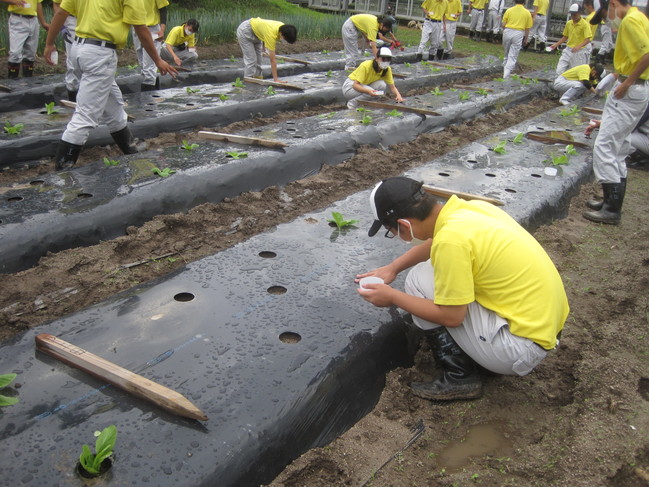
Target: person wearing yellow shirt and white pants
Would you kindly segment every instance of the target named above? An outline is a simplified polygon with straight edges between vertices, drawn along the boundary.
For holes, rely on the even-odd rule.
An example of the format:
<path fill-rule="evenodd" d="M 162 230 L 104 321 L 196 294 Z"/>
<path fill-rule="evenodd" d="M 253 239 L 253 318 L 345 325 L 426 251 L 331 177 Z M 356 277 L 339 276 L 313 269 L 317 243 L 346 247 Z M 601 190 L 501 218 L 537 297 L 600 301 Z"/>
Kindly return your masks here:
<path fill-rule="evenodd" d="M 9 44 L 8 67 L 8 78 L 18 78 L 21 65 L 22 64 L 23 77 L 32 77 L 39 36 L 39 24 L 46 30 L 50 29 L 45 20 L 41 4 L 42 0 L 11 0 L 4 3 L 9 3 L 8 10 L 9 14 L 8 23 Z"/>
<path fill-rule="evenodd" d="M 478 365 L 496 374 L 526 376 L 555 348 L 569 312 L 569 305 L 561 277 L 550 258 L 533 236 L 502 210 L 487 202 L 462 200 L 453 194 L 446 202 L 424 191 L 421 182 L 405 177 L 393 177 L 378 183 L 370 194 L 370 206 L 375 220 L 368 233 L 369 237 L 386 228 L 385 237 L 396 236 L 413 246 L 389 264 L 356 276 L 356 281 L 372 276 L 382 279 L 383 283 L 365 284 L 356 291 L 365 300 L 377 307 L 395 306 L 412 315 L 412 320 L 428 340 L 442 376 L 430 382 L 414 382 L 410 387 L 416 395 L 431 400 L 457 400 L 478 399 L 482 394 L 482 382 Z M 403 291 L 389 286 L 399 274 L 409 268 Z"/>
<path fill-rule="evenodd" d="M 532 13 L 533 25 L 530 31 L 530 36 L 528 44 L 524 47 L 528 48 L 529 43 L 533 39 L 539 43 L 538 48 L 542 53 L 545 49 L 547 40 L 546 32 L 547 28 L 547 13 L 549 6 L 549 0 L 534 0 L 533 5 L 534 9 Z"/>
<path fill-rule="evenodd" d="M 421 60 L 427 43 L 430 45 L 428 59 L 430 60 L 443 58 L 443 50 L 441 47 L 444 18 L 447 7 L 447 0 L 425 0 L 421 5 L 424 15 L 425 20 L 422 29 L 420 42 L 416 56 L 416 60 Z"/>
<path fill-rule="evenodd" d="M 69 101 L 76 102 L 76 97 L 78 90 L 80 80 L 77 76 L 75 72 L 72 46 L 74 41 L 76 26 L 76 16 L 68 15 L 61 30 L 61 35 L 64 42 L 66 54 L 66 66 L 65 83 Z M 60 7 L 61 0 L 53 0 L 53 8 L 55 14 Z"/>
<path fill-rule="evenodd" d="M 480 42 L 484 20 L 484 10 L 488 0 L 469 0 L 469 7 L 467 13 L 471 16 L 471 20 L 469 28 L 469 38 Z"/>
<path fill-rule="evenodd" d="M 486 40 L 489 42 L 493 42 L 497 39 L 499 34 L 500 34 L 502 21 L 502 15 L 504 11 L 505 4 L 505 0 L 489 0 L 486 26 Z"/>
<path fill-rule="evenodd" d="M 593 41 L 595 37 L 598 27 L 598 23 L 592 23 L 591 21 L 594 17 L 596 13 L 594 6 L 593 0 L 583 0 L 583 8 L 587 14 L 585 18 L 590 27 L 591 31 L 591 42 L 587 44 L 584 48 L 584 56 L 587 58 L 586 63 L 590 63 L 590 59 L 592 55 L 593 49 Z"/>
<path fill-rule="evenodd" d="M 121 91 L 115 80 L 117 64 L 117 48 L 123 48 L 126 44 L 130 26 L 134 26 L 135 31 L 147 52 L 152 58 L 163 75 L 167 73 L 174 75 L 178 72 L 159 57 L 147 28 L 143 0 L 63 0 L 58 11 L 53 17 L 46 41 L 44 57 L 49 64 L 53 64 L 51 56 L 55 49 L 54 41 L 69 14 L 77 16 L 76 37 L 72 47 L 76 72 L 80 79 L 76 108 L 61 138 L 55 157 L 55 165 L 57 169 L 71 168 L 76 162 L 91 130 L 101 124 L 107 125 L 112 136 L 119 148 L 126 154 L 137 152 L 132 142 L 132 137 L 127 124 L 127 116 Z"/>
<path fill-rule="evenodd" d="M 608 8 L 608 16 L 615 15 L 614 22 L 619 22 L 617 42 L 614 57 L 614 63 L 617 79 L 608 95 L 603 111 L 599 132 L 594 144 L 593 157 L 593 169 L 596 180 L 602 185 L 603 200 L 591 199 L 586 204 L 592 211 L 584 212 L 583 217 L 596 223 L 617 224 L 621 221 L 621 211 L 626 189 L 627 170 L 625 158 L 631 152 L 630 135 L 645 111 L 649 102 L 649 21 L 644 13 L 632 6 L 630 0 L 610 0 Z"/>
<path fill-rule="evenodd" d="M 349 76 L 343 84 L 342 90 L 349 109 L 357 109 L 359 100 L 365 100 L 385 94 L 386 88 L 389 87 L 397 102 L 403 102 L 404 100 L 394 83 L 390 65 L 392 58 L 392 53 L 390 49 L 386 47 L 381 47 L 377 53 L 377 57 L 372 60 L 365 61 L 358 66 Z"/>
<path fill-rule="evenodd" d="M 504 57 L 503 61 L 504 73 L 504 78 L 508 78 L 516 65 L 518 56 L 523 45 L 527 43 L 529 31 L 533 24 L 530 12 L 524 8 L 525 0 L 515 0 L 515 5 L 506 10 L 503 16 L 503 39 Z"/>
<path fill-rule="evenodd" d="M 376 45 L 377 36 L 379 32 L 384 35 L 391 31 L 392 27 L 391 21 L 385 18 L 380 21 L 376 16 L 369 14 L 359 14 L 349 17 L 344 23 L 341 30 L 345 54 L 345 70 L 354 70 L 358 61 L 359 55 L 358 37 L 361 35 L 365 42 L 369 44 L 374 58 L 377 56 L 378 49 Z"/>
<path fill-rule="evenodd" d="M 443 33 L 446 44 L 444 50 L 443 58 L 447 59 L 452 57 L 453 48 L 457 25 L 463 11 L 461 0 L 451 0 L 447 2 L 447 9 L 445 15 L 445 21 L 443 25 Z"/>
<path fill-rule="evenodd" d="M 275 55 L 277 42 L 283 40 L 291 44 L 295 43 L 297 39 L 297 30 L 294 26 L 277 21 L 258 18 L 252 18 L 241 23 L 238 28 L 236 33 L 238 42 L 242 51 L 244 63 L 244 76 L 249 77 L 262 78 L 262 52 L 264 47 L 267 49 L 271 67 L 271 73 L 274 81 L 281 82 L 277 72 L 277 64 Z"/>
<path fill-rule="evenodd" d="M 563 31 L 562 37 L 556 42 L 550 46 L 550 50 L 555 50 L 564 42 L 566 42 L 566 47 L 563 51 L 556 67 L 556 74 L 559 75 L 573 67 L 584 64 L 588 64 L 587 58 L 590 53 L 583 48 L 591 42 L 592 36 L 590 25 L 586 20 L 582 18 L 579 12 L 580 8 L 576 3 L 570 6 L 569 11 L 571 19 L 567 21 Z"/>
<path fill-rule="evenodd" d="M 185 23 L 171 29 L 164 42 L 161 47 L 160 53 L 162 58 L 169 63 L 173 62 L 178 66 L 186 66 L 195 62 L 198 57 L 196 50 L 196 34 L 199 29 L 199 22 L 195 19 L 189 19 Z"/>
<path fill-rule="evenodd" d="M 159 52 L 165 33 L 167 18 L 167 7 L 169 4 L 168 0 L 145 0 L 144 4 L 145 6 L 146 24 L 153 40 L 155 49 Z M 159 89 L 159 80 L 157 76 L 157 68 L 154 62 L 144 49 L 138 37 L 133 32 L 133 39 L 134 49 L 140 65 L 143 78 L 141 85 L 141 91 L 150 91 Z"/>
<path fill-rule="evenodd" d="M 605 68 L 600 64 L 596 64 L 590 65 L 584 64 L 568 70 L 557 77 L 554 82 L 553 88 L 562 95 L 559 102 L 563 105 L 568 105 L 573 101 L 584 94 L 588 90 L 597 95 L 595 87 L 600 80 Z"/>

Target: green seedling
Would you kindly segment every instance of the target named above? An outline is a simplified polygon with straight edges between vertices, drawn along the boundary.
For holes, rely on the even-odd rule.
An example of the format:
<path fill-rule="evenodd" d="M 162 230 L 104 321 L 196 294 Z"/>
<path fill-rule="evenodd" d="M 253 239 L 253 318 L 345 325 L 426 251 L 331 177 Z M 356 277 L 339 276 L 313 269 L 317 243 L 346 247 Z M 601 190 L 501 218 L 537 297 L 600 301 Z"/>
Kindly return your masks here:
<path fill-rule="evenodd" d="M 408 68 L 412 67 L 411 66 L 411 63 L 406 62 L 405 64 L 404 62 L 404 66 Z"/>
<path fill-rule="evenodd" d="M 450 70 L 454 70 L 455 68 L 451 66 L 448 66 L 444 69 Z"/>
<path fill-rule="evenodd" d="M 51 115 L 55 114 L 59 112 L 59 109 L 55 108 L 55 102 L 45 103 L 45 107 L 47 114 L 47 115 Z"/>
<path fill-rule="evenodd" d="M 371 53 L 367 51 L 365 51 L 363 55 L 366 57 L 370 57 L 371 55 Z"/>
<path fill-rule="evenodd" d="M 116 160 L 109 159 L 108 157 L 104 157 L 103 160 L 104 165 L 107 167 L 119 165 L 120 162 Z"/>
<path fill-rule="evenodd" d="M 248 157 L 248 153 L 246 152 L 239 152 L 233 151 L 231 152 L 227 152 L 226 155 L 234 159 L 240 159 Z"/>
<path fill-rule="evenodd" d="M 476 92 L 477 94 L 482 96 L 486 96 L 488 95 L 488 91 L 487 90 L 483 88 L 479 88 Z"/>
<path fill-rule="evenodd" d="M 567 109 L 562 109 L 560 113 L 561 116 L 569 116 L 578 114 L 580 111 L 580 107 L 574 104 L 571 108 Z"/>
<path fill-rule="evenodd" d="M 112 455 L 117 436 L 116 426 L 112 425 L 99 432 L 95 432 L 96 439 L 95 446 L 95 454 L 93 454 L 89 446 L 85 444 L 82 447 L 82 452 L 79 458 L 80 464 L 85 471 L 93 475 L 99 475 L 101 466 L 104 461 Z"/>
<path fill-rule="evenodd" d="M 452 92 L 456 92 L 459 90 L 455 88 L 450 88 L 450 91 Z"/>
<path fill-rule="evenodd" d="M 194 143 L 190 144 L 187 140 L 183 140 L 181 148 L 185 150 L 186 150 L 190 151 L 199 147 L 199 144 Z"/>
<path fill-rule="evenodd" d="M 506 80 L 503 78 L 494 78 L 493 81 L 499 82 L 503 82 Z"/>
<path fill-rule="evenodd" d="M 526 78 L 520 78 L 519 80 L 522 85 L 526 85 L 531 84 L 531 80 Z"/>
<path fill-rule="evenodd" d="M 423 66 L 425 66 L 429 64 L 428 61 L 423 60 L 419 63 Z"/>
<path fill-rule="evenodd" d="M 358 107 L 356 110 L 357 112 L 362 113 L 367 113 L 371 112 L 371 110 L 364 107 Z"/>
<path fill-rule="evenodd" d="M 569 157 L 566 153 L 562 155 L 555 156 L 551 156 L 551 160 L 552 164 L 556 166 L 559 165 L 567 165 L 569 162 Z"/>
<path fill-rule="evenodd" d="M 8 374 L 0 375 L 0 389 L 7 387 L 18 375 L 14 373 L 10 373 Z M 13 405 L 19 402 L 19 399 L 15 397 L 11 397 L 0 395 L 0 406 L 8 406 Z"/>
<path fill-rule="evenodd" d="M 243 88 L 245 85 L 243 81 L 238 77 L 237 77 L 232 85 L 234 87 L 239 88 Z"/>
<path fill-rule="evenodd" d="M 372 120 L 372 117 L 369 115 L 364 115 L 361 120 L 360 123 L 364 125 L 368 125 L 371 124 Z"/>
<path fill-rule="evenodd" d="M 403 115 L 404 114 L 396 109 L 394 109 L 386 113 L 386 115 L 394 117 L 399 117 Z"/>
<path fill-rule="evenodd" d="M 271 96 L 276 94 L 276 92 L 273 86 L 268 86 L 266 90 L 266 94 Z"/>
<path fill-rule="evenodd" d="M 235 59 L 234 55 L 231 55 L 229 59 L 230 62 L 236 62 L 236 57 Z"/>
<path fill-rule="evenodd" d="M 10 135 L 16 135 L 20 134 L 24 127 L 24 124 L 20 123 L 13 125 L 9 122 L 11 121 L 6 121 L 5 125 L 4 126 L 4 131 Z"/>
<path fill-rule="evenodd" d="M 225 101 L 229 99 L 229 96 L 225 94 L 220 94 L 219 96 L 219 100 L 221 101 Z"/>
<path fill-rule="evenodd" d="M 127 66 L 129 70 L 134 70 L 138 68 L 138 64 L 130 64 Z"/>
<path fill-rule="evenodd" d="M 512 141 L 515 143 L 522 143 L 523 137 L 524 139 L 524 135 L 521 131 L 521 133 L 519 133 L 514 137 Z"/>
<path fill-rule="evenodd" d="M 437 67 L 431 66 L 429 68 L 432 73 L 441 71 L 441 69 Z"/>
<path fill-rule="evenodd" d="M 332 70 L 328 70 L 325 75 L 326 75 L 327 78 L 329 78 L 333 76 L 333 74 Z"/>
<path fill-rule="evenodd" d="M 337 228 L 341 230 L 347 227 L 350 227 L 358 223 L 358 220 L 350 219 L 352 220 L 346 220 L 341 213 L 333 211 L 331 216 L 333 217 L 327 220 L 327 221 L 334 224 Z"/>
<path fill-rule="evenodd" d="M 336 112 L 330 112 L 326 114 L 322 114 L 318 116 L 321 118 L 327 118 L 329 119 L 335 116 L 336 114 Z"/>
<path fill-rule="evenodd" d="M 286 61 L 283 59 L 281 58 L 277 60 L 277 63 L 280 64 L 285 64 Z"/>
<path fill-rule="evenodd" d="M 195 93 L 200 91 L 200 89 L 196 88 L 186 87 L 186 92 L 189 94 Z"/>
<path fill-rule="evenodd" d="M 574 146 L 575 145 L 570 144 L 565 147 L 565 151 L 566 155 L 570 156 L 571 155 L 577 155 L 577 151 Z"/>
<path fill-rule="evenodd" d="M 470 99 L 471 97 L 471 96 L 470 92 L 466 91 L 463 91 L 459 93 L 458 97 L 460 101 L 465 101 Z"/>
<path fill-rule="evenodd" d="M 440 90 L 439 87 L 435 87 L 435 89 L 430 92 L 432 94 L 437 96 L 445 94 Z"/>
<path fill-rule="evenodd" d="M 520 76 L 515 74 L 512 74 L 511 77 L 511 79 L 517 81 L 515 80 L 519 80 Z"/>
<path fill-rule="evenodd" d="M 538 84 L 539 82 L 538 78 L 532 78 L 531 80 L 532 84 Z"/>
<path fill-rule="evenodd" d="M 507 141 L 500 141 L 493 149 L 493 151 L 499 154 L 505 154 L 506 152 L 505 145 L 506 147 Z"/>
<path fill-rule="evenodd" d="M 169 177 L 170 175 L 175 173 L 176 171 L 169 168 L 166 168 L 162 170 L 156 167 L 155 166 L 152 170 L 153 173 L 163 178 Z"/>
<path fill-rule="evenodd" d="M 329 50 L 323 50 L 322 49 L 321 54 L 329 54 Z"/>

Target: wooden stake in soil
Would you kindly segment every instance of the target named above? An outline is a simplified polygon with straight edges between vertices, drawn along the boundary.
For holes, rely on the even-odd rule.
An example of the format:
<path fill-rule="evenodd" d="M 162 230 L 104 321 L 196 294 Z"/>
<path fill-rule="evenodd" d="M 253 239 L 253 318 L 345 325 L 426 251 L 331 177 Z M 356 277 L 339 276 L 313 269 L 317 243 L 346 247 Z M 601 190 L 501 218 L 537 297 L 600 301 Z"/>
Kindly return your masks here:
<path fill-rule="evenodd" d="M 299 86 L 286 83 L 282 83 L 269 80 L 258 79 L 256 78 L 244 77 L 242 81 L 255 84 L 278 87 L 289 89 L 304 91 L 304 88 Z"/>
<path fill-rule="evenodd" d="M 593 114 L 601 115 L 604 112 L 602 111 L 604 110 L 590 107 L 582 107 L 581 109 L 585 112 Z"/>
<path fill-rule="evenodd" d="M 528 132 L 524 135 L 529 139 L 545 143 L 558 144 L 571 144 L 576 147 L 588 149 L 591 147 L 587 144 L 568 139 L 564 139 L 559 137 L 555 137 L 543 132 Z"/>
<path fill-rule="evenodd" d="M 281 59 L 290 62 L 298 63 L 306 65 L 313 64 L 309 61 L 303 60 L 286 56 L 279 55 L 275 55 L 276 59 Z M 268 55 L 265 51 L 263 55 Z"/>
<path fill-rule="evenodd" d="M 265 147 L 282 149 L 288 146 L 288 144 L 278 141 L 273 141 L 265 139 L 252 137 L 243 136 L 207 131 L 199 131 L 198 133 L 199 137 L 215 140 L 247 145 L 256 145 Z"/>
<path fill-rule="evenodd" d="M 423 185 L 422 188 L 427 192 L 434 195 L 446 198 L 450 198 L 451 196 L 455 195 L 459 198 L 466 200 L 478 200 L 488 202 L 497 206 L 504 206 L 504 202 L 496 199 L 473 194 L 426 185 Z"/>
<path fill-rule="evenodd" d="M 73 345 L 50 334 L 40 334 L 35 337 L 36 346 L 38 350 L 51 356 L 67 364 L 90 374 L 101 380 L 108 382 L 121 389 L 138 397 L 152 402 L 170 412 L 185 417 L 204 421 L 208 419 L 205 414 L 182 395 L 178 393 L 93 354 Z"/>
<path fill-rule="evenodd" d="M 390 110 L 395 109 L 399 111 L 419 114 L 421 115 L 442 116 L 438 113 L 430 110 L 416 108 L 400 104 L 395 104 L 382 102 L 378 102 L 369 100 L 358 100 L 358 105 L 370 107 L 386 109 Z"/>
<path fill-rule="evenodd" d="M 467 70 L 468 68 L 460 66 L 457 66 L 452 64 L 427 61 L 428 64 L 431 65 L 456 69 L 463 70 Z"/>

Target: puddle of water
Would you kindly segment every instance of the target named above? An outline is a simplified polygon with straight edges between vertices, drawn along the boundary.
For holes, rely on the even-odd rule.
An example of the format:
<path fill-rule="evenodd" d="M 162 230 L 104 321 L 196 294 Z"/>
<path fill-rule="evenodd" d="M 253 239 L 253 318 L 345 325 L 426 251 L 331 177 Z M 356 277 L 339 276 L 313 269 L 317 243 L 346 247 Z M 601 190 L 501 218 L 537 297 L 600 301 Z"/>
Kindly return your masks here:
<path fill-rule="evenodd" d="M 481 424 L 470 427 L 464 439 L 451 442 L 437 455 L 437 462 L 440 467 L 444 467 L 450 472 L 459 471 L 470 462 L 471 457 L 481 457 L 488 455 L 495 457 L 502 457 L 511 455 L 512 451 L 512 445 L 510 440 L 504 435 L 504 428 L 502 424 Z"/>

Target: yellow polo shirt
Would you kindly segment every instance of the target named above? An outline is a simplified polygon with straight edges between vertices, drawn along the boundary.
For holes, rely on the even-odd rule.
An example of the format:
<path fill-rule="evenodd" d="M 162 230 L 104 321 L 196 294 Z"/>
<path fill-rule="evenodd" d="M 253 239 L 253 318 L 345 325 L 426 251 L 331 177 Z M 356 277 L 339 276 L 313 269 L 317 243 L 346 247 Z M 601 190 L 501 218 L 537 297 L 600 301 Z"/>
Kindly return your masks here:
<path fill-rule="evenodd" d="M 451 0 L 447 2 L 447 8 L 445 14 L 447 20 L 455 22 L 458 21 L 463 11 L 461 0 Z"/>
<path fill-rule="evenodd" d="M 571 20 L 568 21 L 565 26 L 562 35 L 568 38 L 566 43 L 568 47 L 572 48 L 582 43 L 587 38 L 592 39 L 592 35 L 590 26 L 586 20 L 582 17 L 576 24 Z"/>
<path fill-rule="evenodd" d="M 277 42 L 280 38 L 279 28 L 284 25 L 282 22 L 257 18 L 252 18 L 250 21 L 253 32 L 263 43 L 268 50 L 275 51 Z"/>
<path fill-rule="evenodd" d="M 435 303 L 439 305 L 466 305 L 475 301 L 507 320 L 512 334 L 531 339 L 548 350 L 556 346 L 556 336 L 562 329 L 569 312 L 568 301 L 560 275 L 550 258 L 535 238 L 505 212 L 493 205 L 480 201 L 464 201 L 453 195 L 440 211 L 436 222 L 431 249 L 431 261 L 434 268 Z"/>
<path fill-rule="evenodd" d="M 634 69 L 639 60 L 649 51 L 649 21 L 646 15 L 640 11 L 635 7 L 631 7 L 627 12 L 620 25 L 618 30 L 614 60 L 615 71 L 624 76 L 629 76 Z M 649 68 L 641 74 L 639 78 L 645 80 L 649 79 Z"/>
<path fill-rule="evenodd" d="M 389 86 L 394 84 L 391 67 L 388 68 L 385 77 L 381 77 L 382 70 L 377 73 L 373 67 L 373 60 L 363 61 L 349 76 L 349 79 L 353 80 L 365 85 L 368 85 L 378 80 L 384 80 Z"/>
<path fill-rule="evenodd" d="M 470 0 L 470 2 L 472 6 L 472 8 L 479 10 L 483 10 L 484 9 L 487 2 L 487 0 Z"/>
<path fill-rule="evenodd" d="M 373 15 L 369 14 L 358 14 L 350 17 L 351 20 L 356 28 L 369 40 L 373 42 L 376 40 L 378 32 L 379 26 L 377 17 Z"/>
<path fill-rule="evenodd" d="M 549 0 L 535 0 L 533 4 L 533 7 L 538 7 L 538 9 L 537 14 L 542 15 L 547 15 L 547 11 L 549 7 Z"/>
<path fill-rule="evenodd" d="M 160 16 L 159 9 L 163 8 L 169 5 L 168 0 L 145 0 L 144 3 L 145 7 L 146 21 L 146 26 L 154 26 L 160 24 Z"/>
<path fill-rule="evenodd" d="M 146 25 L 145 9 L 143 0 L 63 0 L 60 7 L 77 18 L 76 33 L 77 37 L 98 39 L 114 43 L 119 48 L 123 48 L 126 44 L 129 31 L 131 25 Z"/>
<path fill-rule="evenodd" d="M 182 24 L 171 29 L 165 40 L 165 44 L 173 46 L 178 46 L 186 43 L 188 47 L 194 47 L 196 42 L 195 32 L 188 36 L 186 36 L 184 30 L 186 24 Z"/>
<path fill-rule="evenodd" d="M 517 4 L 505 11 L 503 18 L 503 23 L 506 28 L 523 31 L 532 27 L 533 23 L 531 13 L 521 4 Z"/>
<path fill-rule="evenodd" d="M 587 64 L 582 64 L 584 65 L 579 65 L 568 70 L 561 74 L 566 80 L 577 81 L 586 81 L 590 79 L 591 67 Z"/>
<path fill-rule="evenodd" d="M 432 20 L 436 20 L 441 21 L 447 9 L 447 0 L 425 0 L 420 6 L 428 12 L 428 17 Z"/>
<path fill-rule="evenodd" d="M 22 15 L 37 16 L 37 5 L 43 1 L 41 0 L 30 0 L 25 3 L 29 3 L 30 5 L 27 9 L 20 6 L 11 4 L 8 7 L 8 12 Z"/>
<path fill-rule="evenodd" d="M 591 39 L 594 39 L 597 29 L 598 25 L 596 24 L 590 24 L 590 20 L 593 18 L 596 13 L 596 11 L 594 11 L 587 15 L 586 20 L 590 27 L 591 31 Z"/>

